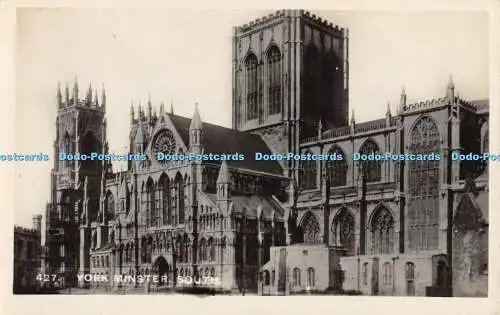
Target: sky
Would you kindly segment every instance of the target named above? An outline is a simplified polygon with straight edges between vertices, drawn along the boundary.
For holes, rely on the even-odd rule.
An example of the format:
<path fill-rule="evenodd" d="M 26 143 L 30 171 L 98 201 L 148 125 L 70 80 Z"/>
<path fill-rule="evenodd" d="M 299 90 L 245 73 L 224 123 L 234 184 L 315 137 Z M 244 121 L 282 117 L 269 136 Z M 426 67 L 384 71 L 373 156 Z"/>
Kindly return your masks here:
<path fill-rule="evenodd" d="M 82 96 L 90 84 L 100 92 L 103 84 L 107 94 L 108 139 L 111 152 L 122 153 L 128 151 L 129 114 L 131 103 L 145 105 L 150 94 L 153 105 L 158 108 L 162 100 L 168 109 L 172 101 L 175 114 L 191 117 L 194 103 L 198 101 L 200 114 L 203 121 L 231 127 L 231 28 L 268 14 L 273 11 L 247 11 L 139 9 L 19 9 L 17 15 L 16 90 L 16 152 L 43 152 L 49 154 L 50 162 L 16 163 L 14 222 L 18 225 L 31 226 L 33 214 L 44 213 L 45 205 L 50 198 L 50 172 L 53 162 L 53 143 L 55 139 L 56 95 L 58 81 L 63 88 L 67 81 L 71 88 L 77 76 Z M 401 87 L 405 86 L 409 103 L 445 96 L 449 76 L 453 75 L 456 88 L 461 97 L 471 100 L 488 98 L 488 37 L 488 17 L 486 13 L 467 11 L 344 11 L 313 11 L 336 25 L 349 28 L 350 88 L 350 108 L 359 122 L 383 117 L 389 101 L 393 113 L 397 109 Z"/>

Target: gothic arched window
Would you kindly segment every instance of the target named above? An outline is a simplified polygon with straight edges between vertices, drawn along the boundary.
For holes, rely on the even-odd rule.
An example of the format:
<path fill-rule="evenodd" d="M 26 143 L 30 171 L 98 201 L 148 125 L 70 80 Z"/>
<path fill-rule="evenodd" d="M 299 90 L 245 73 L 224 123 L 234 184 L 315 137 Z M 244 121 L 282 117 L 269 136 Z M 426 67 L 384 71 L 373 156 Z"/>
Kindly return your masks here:
<path fill-rule="evenodd" d="M 384 286 L 388 286 L 392 285 L 392 268 L 391 263 L 387 262 L 386 261 L 383 265 L 383 279 L 382 283 Z"/>
<path fill-rule="evenodd" d="M 365 160 L 361 162 L 361 167 L 363 174 L 366 183 L 377 182 L 381 180 L 381 160 Z M 369 140 L 365 141 L 359 150 L 360 154 L 365 155 L 372 154 L 370 153 L 378 154 L 381 152 L 377 144 L 373 140 L 369 139 Z"/>
<path fill-rule="evenodd" d="M 106 196 L 106 200 L 105 202 L 106 208 L 106 212 L 108 220 L 112 220 L 114 218 L 115 214 L 115 203 L 114 198 L 111 192 L 108 192 Z"/>
<path fill-rule="evenodd" d="M 249 54 L 245 60 L 246 78 L 246 116 L 247 120 L 252 120 L 258 118 L 258 62 L 257 57 L 253 54 Z"/>
<path fill-rule="evenodd" d="M 302 224 L 303 240 L 305 244 L 316 244 L 320 243 L 320 228 L 318 223 L 315 217 L 310 213 L 308 213 Z"/>
<path fill-rule="evenodd" d="M 163 225 L 170 225 L 171 223 L 171 209 L 170 186 L 170 181 L 168 177 L 169 176 L 164 175 L 160 178 L 159 182 L 161 198 L 162 221 Z"/>
<path fill-rule="evenodd" d="M 301 272 L 299 268 L 294 268 L 293 271 L 293 285 L 296 286 L 300 286 L 301 284 Z"/>
<path fill-rule="evenodd" d="M 423 160 L 425 161 L 409 161 L 409 191 L 408 230 L 409 250 L 434 250 L 438 248 L 439 214 L 439 161 Z M 410 152 L 414 154 L 421 154 L 438 153 L 440 150 L 440 138 L 438 128 L 432 119 L 428 117 L 422 117 L 416 124 L 411 131 L 410 136 Z"/>
<path fill-rule="evenodd" d="M 205 239 L 203 237 L 200 243 L 200 255 L 199 253 L 200 261 L 202 261 L 203 262 L 207 260 L 207 243 Z"/>
<path fill-rule="evenodd" d="M 406 292 L 407 296 L 414 296 L 415 294 L 415 265 L 411 262 L 407 262 L 405 266 L 405 270 L 406 288 Z"/>
<path fill-rule="evenodd" d="M 317 186 L 317 161 L 310 159 L 300 161 L 301 166 L 299 171 L 300 175 L 299 182 L 302 189 L 306 190 L 311 189 L 315 189 Z M 306 155 L 311 153 L 309 150 L 304 153 Z"/>
<path fill-rule="evenodd" d="M 341 246 L 348 251 L 351 255 L 354 254 L 354 250 L 355 242 L 354 235 L 355 219 L 353 215 L 346 209 L 342 209 L 339 213 L 335 218 L 333 223 L 333 227 L 334 245 Z"/>
<path fill-rule="evenodd" d="M 392 214 L 385 207 L 381 207 L 377 209 L 372 218 L 371 230 L 372 234 L 372 254 L 389 254 L 393 252 L 394 248 L 394 220 Z"/>
<path fill-rule="evenodd" d="M 314 268 L 310 267 L 307 271 L 307 286 L 310 287 L 314 287 L 315 285 L 315 272 Z"/>
<path fill-rule="evenodd" d="M 347 181 L 347 174 L 348 166 L 346 161 L 344 152 L 337 146 L 334 146 L 329 150 L 328 155 L 336 155 L 337 157 L 342 156 L 342 160 L 327 160 L 326 165 L 326 170 L 329 183 L 331 187 L 336 187 L 345 186 Z"/>
<path fill-rule="evenodd" d="M 208 260 L 210 261 L 214 261 L 216 260 L 215 249 L 215 245 L 214 240 L 213 238 L 209 238 L 208 243 Z"/>
<path fill-rule="evenodd" d="M 178 173 L 175 179 L 176 201 L 177 219 L 179 224 L 183 224 L 185 219 L 185 183 L 180 173 Z"/>
<path fill-rule="evenodd" d="M 148 216 L 148 226 L 157 226 L 158 223 L 157 218 L 157 214 L 155 194 L 155 190 L 153 181 L 150 177 L 146 185 L 147 202 Z"/>
<path fill-rule="evenodd" d="M 268 93 L 269 115 L 277 114 L 281 112 L 281 104 L 282 100 L 281 93 L 281 55 L 279 49 L 273 45 L 268 51 L 267 56 L 268 66 L 267 73 L 268 89 Z"/>

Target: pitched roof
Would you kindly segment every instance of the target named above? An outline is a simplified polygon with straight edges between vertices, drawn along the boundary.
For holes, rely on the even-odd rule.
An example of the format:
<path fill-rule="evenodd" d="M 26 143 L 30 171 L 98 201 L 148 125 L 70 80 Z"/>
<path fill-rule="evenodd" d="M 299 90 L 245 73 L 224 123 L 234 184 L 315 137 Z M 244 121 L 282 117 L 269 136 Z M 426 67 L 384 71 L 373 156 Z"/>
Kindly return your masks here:
<path fill-rule="evenodd" d="M 257 161 L 253 158 L 256 152 L 260 152 L 264 154 L 270 154 L 272 153 L 262 138 L 258 135 L 203 122 L 204 137 L 203 142 L 206 153 L 221 154 L 229 154 L 240 153 L 245 155 L 245 159 L 240 161 L 228 161 L 228 166 L 234 168 L 245 169 L 274 174 L 283 175 L 283 170 L 277 161 Z M 168 115 L 185 144 L 189 144 L 189 128 L 191 123 L 191 119 L 169 113 Z M 209 161 L 212 163 L 220 163 L 220 161 Z"/>

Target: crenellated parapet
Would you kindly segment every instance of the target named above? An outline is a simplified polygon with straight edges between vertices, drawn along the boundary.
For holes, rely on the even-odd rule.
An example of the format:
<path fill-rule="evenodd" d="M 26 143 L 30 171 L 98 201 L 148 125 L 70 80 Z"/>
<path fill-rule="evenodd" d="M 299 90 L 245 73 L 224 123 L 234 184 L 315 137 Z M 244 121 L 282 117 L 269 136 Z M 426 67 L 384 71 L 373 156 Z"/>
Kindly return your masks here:
<path fill-rule="evenodd" d="M 336 33 L 341 33 L 345 31 L 345 28 L 341 27 L 330 22 L 308 11 L 302 10 L 299 11 L 301 17 L 305 19 L 305 20 L 322 28 L 325 29 L 332 31 Z"/>
<path fill-rule="evenodd" d="M 284 18 L 286 15 L 287 10 L 279 10 L 277 11 L 269 14 L 269 15 L 258 18 L 250 22 L 235 28 L 238 34 L 239 33 L 244 33 L 251 30 L 255 30 L 257 28 L 262 27 L 266 27 L 270 24 L 277 22 Z"/>
<path fill-rule="evenodd" d="M 412 113 L 424 110 L 433 109 L 447 105 L 447 98 L 437 98 L 435 99 L 418 102 L 402 106 L 402 114 L 411 113 Z"/>
<path fill-rule="evenodd" d="M 36 236 L 40 234 L 40 231 L 37 230 L 33 228 L 28 228 L 19 226 L 15 226 L 14 229 L 15 234 L 20 234 L 27 235 Z"/>
<path fill-rule="evenodd" d="M 261 17 L 235 28 L 237 33 L 245 33 L 249 31 L 255 31 L 256 29 L 268 27 L 269 25 L 280 21 L 285 18 L 292 17 L 298 17 L 302 18 L 306 21 L 314 25 L 334 33 L 343 33 L 346 29 L 330 22 L 308 11 L 302 10 L 278 10 L 266 16 Z"/>

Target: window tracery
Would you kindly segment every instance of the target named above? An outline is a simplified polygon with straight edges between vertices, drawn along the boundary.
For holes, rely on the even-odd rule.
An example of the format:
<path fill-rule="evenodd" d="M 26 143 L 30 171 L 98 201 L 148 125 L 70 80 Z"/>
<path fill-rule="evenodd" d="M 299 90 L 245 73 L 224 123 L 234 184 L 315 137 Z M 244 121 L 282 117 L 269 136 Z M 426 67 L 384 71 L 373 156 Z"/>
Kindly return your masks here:
<path fill-rule="evenodd" d="M 301 166 L 299 171 L 300 176 L 299 181 L 302 189 L 306 190 L 313 189 L 317 188 L 317 161 L 310 159 L 306 160 L 300 161 Z M 309 151 L 307 151 L 303 154 L 313 154 Z"/>
<path fill-rule="evenodd" d="M 254 54 L 250 54 L 245 60 L 246 78 L 246 116 L 247 120 L 252 120 L 258 118 L 258 62 L 257 58 Z"/>
<path fill-rule="evenodd" d="M 337 146 L 333 146 L 329 151 L 328 155 L 335 155 L 344 157 L 342 160 L 328 160 L 326 163 L 326 168 L 328 180 L 331 187 L 336 187 L 345 186 L 347 181 L 347 173 L 348 167 L 344 152 Z"/>
<path fill-rule="evenodd" d="M 361 162 L 361 169 L 366 183 L 377 182 L 381 180 L 381 160 L 365 160 Z M 365 141 L 361 147 L 359 151 L 361 155 L 376 154 L 380 154 L 380 150 L 377 144 L 373 140 L 369 139 L 370 140 Z"/>
<path fill-rule="evenodd" d="M 334 239 L 334 245 L 341 246 L 346 249 L 349 253 L 354 254 L 355 238 L 354 240 L 355 228 L 355 219 L 353 215 L 346 209 L 342 209 L 339 214 L 335 218 L 333 223 Z"/>
<path fill-rule="evenodd" d="M 281 105 L 282 101 L 281 92 L 281 55 L 279 50 L 276 46 L 272 46 L 269 50 L 267 55 L 268 61 L 268 92 L 269 114 L 270 115 L 276 114 L 281 112 Z"/>
<path fill-rule="evenodd" d="M 408 212 L 408 237 L 410 250 L 433 250 L 438 248 L 439 198 L 439 161 L 424 160 L 426 161 L 409 161 L 409 188 L 410 196 Z M 422 154 L 439 153 L 440 149 L 440 138 L 438 128 L 432 119 L 428 117 L 422 117 L 417 123 L 412 130 L 410 136 L 411 141 L 410 146 L 410 152 L 414 154 Z"/>
<path fill-rule="evenodd" d="M 394 250 L 394 220 L 391 213 L 385 207 L 381 207 L 377 209 L 372 219 L 372 254 L 391 254 Z"/>
<path fill-rule="evenodd" d="M 303 222 L 302 226 L 303 236 L 303 240 L 305 244 L 318 244 L 321 242 L 320 239 L 320 229 L 319 225 L 317 221 L 313 215 L 309 213 Z"/>

